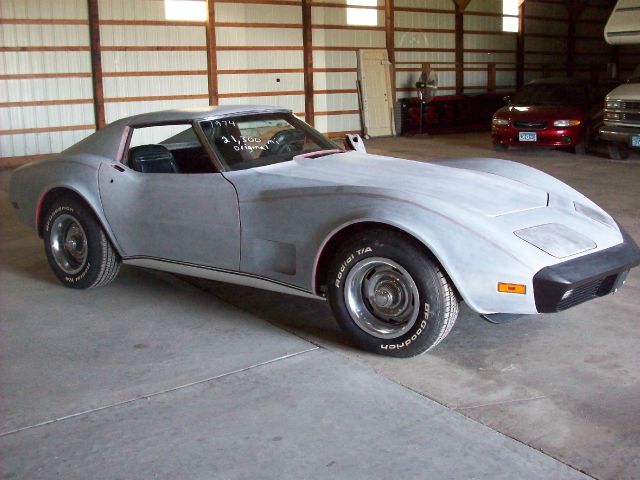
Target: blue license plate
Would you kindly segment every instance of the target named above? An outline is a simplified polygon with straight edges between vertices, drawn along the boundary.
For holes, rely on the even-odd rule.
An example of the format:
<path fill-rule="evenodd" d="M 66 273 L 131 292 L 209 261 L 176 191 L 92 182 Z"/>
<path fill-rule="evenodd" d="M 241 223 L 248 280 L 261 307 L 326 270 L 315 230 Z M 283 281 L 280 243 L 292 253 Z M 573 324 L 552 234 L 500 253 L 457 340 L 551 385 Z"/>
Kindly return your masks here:
<path fill-rule="evenodd" d="M 537 136 L 536 132 L 519 132 L 519 141 L 526 142 L 536 142 L 537 140 Z"/>
<path fill-rule="evenodd" d="M 634 147 L 640 147 L 640 135 L 633 135 L 631 138 L 631 146 Z"/>

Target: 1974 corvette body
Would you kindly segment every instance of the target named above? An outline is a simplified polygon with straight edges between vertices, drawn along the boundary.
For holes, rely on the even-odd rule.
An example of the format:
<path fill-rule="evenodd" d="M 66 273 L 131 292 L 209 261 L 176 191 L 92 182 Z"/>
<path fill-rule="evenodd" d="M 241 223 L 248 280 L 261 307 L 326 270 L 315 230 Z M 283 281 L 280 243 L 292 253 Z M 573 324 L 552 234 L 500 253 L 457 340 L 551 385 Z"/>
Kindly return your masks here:
<path fill-rule="evenodd" d="M 427 163 L 366 154 L 356 136 L 343 150 L 286 110 L 271 107 L 231 106 L 144 114 L 116 121 L 53 158 L 25 166 L 12 173 L 10 198 L 20 217 L 43 237 L 47 257 L 56 276 L 68 287 L 87 288 L 106 284 L 115 278 L 120 263 L 130 264 L 328 300 L 340 325 L 364 348 L 388 355 L 409 356 L 424 352 L 441 341 L 453 327 L 461 300 L 488 320 L 500 322 L 517 315 L 559 311 L 619 289 L 630 268 L 640 263 L 639 248 L 608 214 L 583 195 L 544 172 L 516 163 L 487 157 Z"/>

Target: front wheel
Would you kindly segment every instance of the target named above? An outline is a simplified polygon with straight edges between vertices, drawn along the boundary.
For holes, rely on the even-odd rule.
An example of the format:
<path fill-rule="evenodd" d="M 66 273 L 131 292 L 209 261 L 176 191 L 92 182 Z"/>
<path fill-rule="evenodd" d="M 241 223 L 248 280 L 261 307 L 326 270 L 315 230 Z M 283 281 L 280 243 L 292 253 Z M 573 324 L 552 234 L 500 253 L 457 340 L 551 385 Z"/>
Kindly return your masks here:
<path fill-rule="evenodd" d="M 108 284 L 114 279 L 118 272 L 120 264 L 120 259 L 94 214 L 85 204 L 74 197 L 68 196 L 60 199 L 51 206 L 47 213 L 44 228 L 44 243 L 46 255 L 51 268 L 58 279 L 67 287 L 81 289 L 90 288 Z"/>
<path fill-rule="evenodd" d="M 398 357 L 409 357 L 425 352 L 440 343 L 452 329 L 458 314 L 458 301 L 454 291 L 443 271 L 427 253 L 410 239 L 401 234 L 382 230 L 372 230 L 358 240 L 347 243 L 335 256 L 329 270 L 328 298 L 334 314 L 341 328 L 348 333 L 361 348 L 380 354 Z"/>
<path fill-rule="evenodd" d="M 616 160 L 624 160 L 628 158 L 630 153 L 627 145 L 615 142 L 608 142 L 608 153 L 610 158 Z"/>

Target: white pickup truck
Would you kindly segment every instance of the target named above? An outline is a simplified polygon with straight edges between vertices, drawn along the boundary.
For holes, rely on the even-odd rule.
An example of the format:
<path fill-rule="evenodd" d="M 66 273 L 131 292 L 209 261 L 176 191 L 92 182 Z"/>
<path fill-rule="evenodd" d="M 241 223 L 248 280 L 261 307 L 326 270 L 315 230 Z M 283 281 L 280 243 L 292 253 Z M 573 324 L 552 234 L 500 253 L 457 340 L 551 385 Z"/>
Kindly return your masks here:
<path fill-rule="evenodd" d="M 609 156 L 613 159 L 620 160 L 628 158 L 631 148 L 640 148 L 640 64 L 626 83 L 619 86 L 610 92 L 605 98 L 604 119 L 603 125 L 599 130 L 600 138 L 607 141 Z M 618 0 L 618 1 L 607 22 L 604 32 L 605 41 L 611 45 L 628 44 L 640 44 L 640 0 Z"/>

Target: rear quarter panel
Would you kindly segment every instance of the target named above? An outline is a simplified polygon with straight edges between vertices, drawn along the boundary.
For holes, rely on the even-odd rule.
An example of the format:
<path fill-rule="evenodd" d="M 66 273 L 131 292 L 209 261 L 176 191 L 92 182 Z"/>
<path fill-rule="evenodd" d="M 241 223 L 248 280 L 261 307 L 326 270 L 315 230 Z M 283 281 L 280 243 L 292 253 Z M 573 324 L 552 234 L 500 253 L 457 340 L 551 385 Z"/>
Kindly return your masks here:
<path fill-rule="evenodd" d="M 61 157 L 34 163 L 23 166 L 13 172 L 10 180 L 9 193 L 11 201 L 16 203 L 19 207 L 16 211 L 23 222 L 37 230 L 37 217 L 42 201 L 47 193 L 56 188 L 64 188 L 72 191 L 79 195 L 91 208 L 103 226 L 107 226 L 101 205 L 98 187 L 98 169 L 101 162 L 101 158 L 88 155 L 84 157 Z M 117 249 L 117 244 L 112 237 L 111 232 L 105 229 Z"/>

